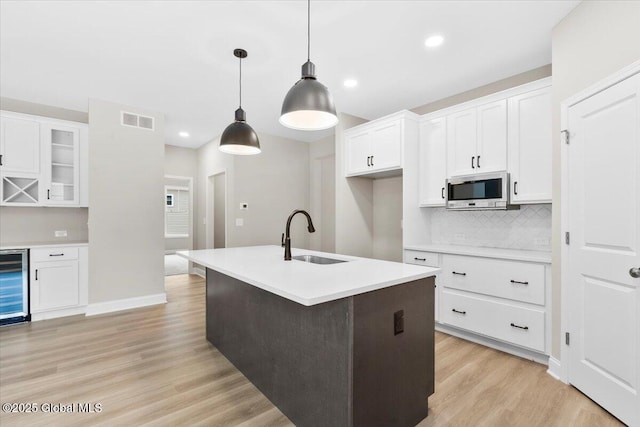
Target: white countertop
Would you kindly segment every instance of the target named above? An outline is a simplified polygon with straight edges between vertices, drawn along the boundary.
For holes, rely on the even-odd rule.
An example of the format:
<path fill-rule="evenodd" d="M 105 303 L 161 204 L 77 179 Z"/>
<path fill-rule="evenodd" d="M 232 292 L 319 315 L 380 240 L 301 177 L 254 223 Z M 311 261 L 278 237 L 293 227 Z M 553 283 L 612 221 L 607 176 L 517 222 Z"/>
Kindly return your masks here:
<path fill-rule="evenodd" d="M 88 242 L 84 241 L 61 241 L 59 242 L 48 242 L 26 243 L 7 243 L 3 242 L 0 246 L 0 250 L 11 249 L 27 249 L 36 248 L 59 247 L 75 247 L 88 246 Z"/>
<path fill-rule="evenodd" d="M 440 269 L 386 261 L 326 253 L 303 249 L 292 248 L 292 255 L 311 254 L 335 259 L 348 260 L 347 262 L 325 265 L 313 264 L 295 260 L 284 261 L 284 248 L 277 246 L 255 246 L 235 248 L 183 251 L 176 252 L 191 261 L 303 305 L 309 306 L 339 299 L 435 275 Z"/>
<path fill-rule="evenodd" d="M 407 250 L 412 250 L 430 252 L 465 255 L 492 258 L 543 263 L 551 264 L 551 252 L 536 251 L 480 247 L 456 245 L 448 245 L 428 244 L 426 245 L 408 245 L 403 248 Z"/>

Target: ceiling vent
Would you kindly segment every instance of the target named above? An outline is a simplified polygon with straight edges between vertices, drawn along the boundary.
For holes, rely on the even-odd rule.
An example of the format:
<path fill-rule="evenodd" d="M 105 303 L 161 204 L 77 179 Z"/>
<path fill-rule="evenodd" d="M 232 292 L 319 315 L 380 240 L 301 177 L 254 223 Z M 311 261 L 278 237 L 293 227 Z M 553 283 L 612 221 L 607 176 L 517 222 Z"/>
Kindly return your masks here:
<path fill-rule="evenodd" d="M 140 128 L 150 130 L 154 130 L 154 118 L 152 117 L 144 116 L 133 113 L 121 111 L 121 124 L 124 126 Z"/>

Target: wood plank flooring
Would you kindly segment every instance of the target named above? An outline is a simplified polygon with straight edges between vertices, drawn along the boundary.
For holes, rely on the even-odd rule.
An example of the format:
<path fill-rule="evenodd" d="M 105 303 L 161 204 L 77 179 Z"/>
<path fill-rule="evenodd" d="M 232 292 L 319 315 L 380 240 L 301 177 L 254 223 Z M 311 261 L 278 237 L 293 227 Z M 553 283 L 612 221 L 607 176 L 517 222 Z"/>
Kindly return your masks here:
<path fill-rule="evenodd" d="M 290 426 L 288 419 L 275 407 L 205 339 L 204 326 L 205 299 L 204 281 L 197 276 L 182 275 L 166 277 L 168 304 L 87 318 L 79 316 L 0 328 L 0 403 L 36 403 L 38 413 L 20 414 L 0 412 L 0 426 L 183 426 Z M 544 366 L 450 336 L 436 332 L 436 392 L 429 401 L 429 417 L 418 426 L 616 426 L 621 424 L 609 414 L 576 390 L 549 377 Z M 43 404 L 74 404 L 79 403 L 101 404 L 101 412 L 80 413 L 75 406 L 73 413 L 42 413 Z"/>

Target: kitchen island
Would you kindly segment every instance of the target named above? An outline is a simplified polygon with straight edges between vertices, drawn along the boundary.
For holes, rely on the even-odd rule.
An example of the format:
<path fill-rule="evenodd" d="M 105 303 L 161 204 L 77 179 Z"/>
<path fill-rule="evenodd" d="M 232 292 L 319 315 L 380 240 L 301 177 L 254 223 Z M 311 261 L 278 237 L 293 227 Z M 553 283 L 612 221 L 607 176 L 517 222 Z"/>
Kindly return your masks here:
<path fill-rule="evenodd" d="M 184 257 L 206 268 L 206 335 L 208 340 L 283 412 L 295 425 L 303 426 L 413 426 L 428 415 L 428 395 L 434 392 L 434 276 L 440 269 L 297 249 L 292 249 L 293 261 L 283 261 L 283 249 L 275 245 L 178 252 Z M 317 264 L 294 259 L 301 255 L 320 257 L 306 260 L 327 263 Z"/>

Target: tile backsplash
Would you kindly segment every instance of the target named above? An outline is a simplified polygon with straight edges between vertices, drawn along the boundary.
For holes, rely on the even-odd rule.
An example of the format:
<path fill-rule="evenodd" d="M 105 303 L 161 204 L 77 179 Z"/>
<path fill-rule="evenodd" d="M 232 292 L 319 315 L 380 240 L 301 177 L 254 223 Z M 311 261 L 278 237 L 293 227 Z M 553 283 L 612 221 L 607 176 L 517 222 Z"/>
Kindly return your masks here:
<path fill-rule="evenodd" d="M 499 211 L 453 211 L 442 208 L 431 208 L 431 239 L 433 244 L 449 244 L 526 250 L 551 251 L 551 204 L 541 204 L 539 205 L 522 205 L 519 210 Z"/>

